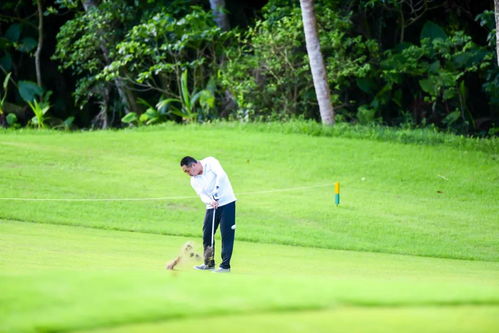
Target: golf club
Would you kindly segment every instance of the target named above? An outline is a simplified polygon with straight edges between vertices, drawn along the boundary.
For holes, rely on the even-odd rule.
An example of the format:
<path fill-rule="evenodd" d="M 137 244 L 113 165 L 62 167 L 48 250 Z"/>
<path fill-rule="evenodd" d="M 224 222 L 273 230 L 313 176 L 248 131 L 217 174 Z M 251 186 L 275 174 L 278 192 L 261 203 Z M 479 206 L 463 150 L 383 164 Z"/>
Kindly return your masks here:
<path fill-rule="evenodd" d="M 211 246 L 207 247 L 204 254 L 205 258 L 205 263 L 209 263 L 213 260 L 214 256 L 214 228 L 216 213 L 216 207 L 214 207 L 213 210 L 212 224 L 211 235 Z M 218 201 L 218 200 L 214 194 L 212 197 L 214 201 Z"/>

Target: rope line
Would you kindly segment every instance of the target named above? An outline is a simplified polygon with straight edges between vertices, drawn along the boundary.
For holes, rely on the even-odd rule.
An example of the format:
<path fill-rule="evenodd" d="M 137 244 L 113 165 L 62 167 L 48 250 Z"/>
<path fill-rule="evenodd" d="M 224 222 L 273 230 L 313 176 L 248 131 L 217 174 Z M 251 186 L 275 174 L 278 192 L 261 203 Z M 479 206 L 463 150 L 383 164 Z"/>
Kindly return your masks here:
<path fill-rule="evenodd" d="M 0 200 L 7 201 L 56 201 L 79 202 L 90 202 L 113 201 L 158 201 L 179 200 L 192 199 L 199 198 L 196 196 L 171 196 L 169 197 L 145 198 L 11 198 L 6 197 L 4 198 L 0 198 Z M 284 192 L 289 191 L 304 190 L 321 187 L 332 186 L 331 184 L 321 184 L 323 185 L 304 186 L 298 187 L 294 187 L 278 189 L 247 192 L 243 192 L 238 194 L 238 196 L 243 195 L 265 194 L 269 193 Z"/>

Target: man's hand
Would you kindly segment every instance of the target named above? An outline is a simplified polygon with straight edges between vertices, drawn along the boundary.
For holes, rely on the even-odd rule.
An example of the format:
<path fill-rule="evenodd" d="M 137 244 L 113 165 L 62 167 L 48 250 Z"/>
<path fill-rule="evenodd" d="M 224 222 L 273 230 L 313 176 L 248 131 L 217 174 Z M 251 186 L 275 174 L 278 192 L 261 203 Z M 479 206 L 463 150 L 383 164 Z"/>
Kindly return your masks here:
<path fill-rule="evenodd" d="M 218 204 L 219 197 L 217 192 L 214 192 L 211 197 L 212 198 L 212 202 L 209 204 L 215 209 L 219 207 L 219 202 Z M 217 191 L 219 188 L 219 186 L 216 186 Z"/>

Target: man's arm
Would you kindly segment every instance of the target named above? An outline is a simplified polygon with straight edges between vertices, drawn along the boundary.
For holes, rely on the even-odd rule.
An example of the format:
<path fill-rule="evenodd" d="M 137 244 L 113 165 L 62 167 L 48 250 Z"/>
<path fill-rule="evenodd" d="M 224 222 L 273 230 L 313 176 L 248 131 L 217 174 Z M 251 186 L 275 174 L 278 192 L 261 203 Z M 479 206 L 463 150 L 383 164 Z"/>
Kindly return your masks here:
<path fill-rule="evenodd" d="M 211 205 L 212 201 L 212 199 L 206 194 L 204 192 L 200 186 L 195 182 L 191 180 L 191 185 L 199 197 L 200 197 L 201 201 L 207 205 Z"/>
<path fill-rule="evenodd" d="M 224 181 L 224 180 L 228 178 L 227 175 L 223 169 L 221 165 L 217 159 L 213 158 L 211 168 L 215 175 L 215 187 L 214 191 L 216 192 L 212 193 L 216 195 L 219 197 L 221 196 L 221 192 L 220 194 L 219 191 L 223 191 L 221 185 Z"/>

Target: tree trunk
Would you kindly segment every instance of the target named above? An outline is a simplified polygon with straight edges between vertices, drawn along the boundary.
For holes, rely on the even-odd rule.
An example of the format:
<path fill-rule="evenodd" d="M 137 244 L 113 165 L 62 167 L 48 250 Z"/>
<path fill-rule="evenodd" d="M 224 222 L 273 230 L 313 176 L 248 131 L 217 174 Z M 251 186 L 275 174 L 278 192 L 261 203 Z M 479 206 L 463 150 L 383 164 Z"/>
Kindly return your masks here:
<path fill-rule="evenodd" d="M 35 62 L 36 74 L 37 82 L 38 86 L 42 87 L 41 66 L 40 61 L 41 53 L 43 45 L 43 16 L 41 0 L 37 0 L 38 22 L 38 41 L 37 48 L 35 54 Z"/>
<path fill-rule="evenodd" d="M 402 5 L 401 5 L 399 9 L 400 19 L 400 38 L 399 43 L 403 43 L 404 42 L 405 28 L 405 19 L 403 10 Z"/>
<path fill-rule="evenodd" d="M 225 31 L 229 30 L 229 23 L 228 18 L 225 12 L 225 0 L 209 0 L 210 4 L 214 17 L 216 23 L 219 28 Z"/>
<path fill-rule="evenodd" d="M 103 129 L 107 129 L 109 125 L 108 109 L 110 92 L 108 86 L 106 86 L 103 90 L 103 98 L 101 102 L 99 103 L 101 108 L 100 112 L 95 117 L 92 121 L 92 127 L 95 127 Z M 112 125 L 112 120 L 111 123 Z"/>
<path fill-rule="evenodd" d="M 330 97 L 330 92 L 327 80 L 326 70 L 321 52 L 314 9 L 314 4 L 313 0 L 300 0 L 306 44 L 315 90 L 319 106 L 322 123 L 326 125 L 334 125 L 335 121 L 334 109 L 333 108 Z"/>
<path fill-rule="evenodd" d="M 495 0 L 494 2 L 495 6 L 495 14 L 496 32 L 496 54 L 498 66 L 499 66 L 499 0 Z"/>
<path fill-rule="evenodd" d="M 133 92 L 128 88 L 121 78 L 117 78 L 113 80 L 121 100 L 125 108 L 125 113 L 133 112 L 137 112 L 138 109 Z M 110 64 L 109 50 L 108 50 L 105 42 L 102 36 L 102 32 L 98 31 L 97 33 L 99 37 L 99 46 L 103 54 L 106 64 Z M 96 0 L 81 0 L 85 11 L 87 12 L 97 7 Z"/>

